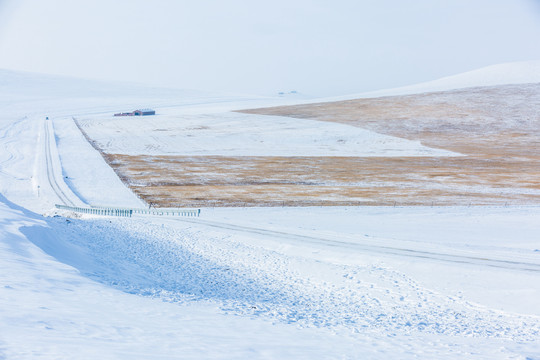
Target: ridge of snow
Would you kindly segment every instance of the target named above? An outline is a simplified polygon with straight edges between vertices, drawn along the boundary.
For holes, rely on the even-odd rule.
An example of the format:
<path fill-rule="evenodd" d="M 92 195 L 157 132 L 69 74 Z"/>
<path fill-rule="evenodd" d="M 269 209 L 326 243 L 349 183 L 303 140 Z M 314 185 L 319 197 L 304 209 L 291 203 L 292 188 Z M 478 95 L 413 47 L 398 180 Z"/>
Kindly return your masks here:
<path fill-rule="evenodd" d="M 412 85 L 400 87 L 334 97 L 319 99 L 317 101 L 324 102 L 348 100 L 363 98 L 373 98 L 387 96 L 407 95 L 432 92 L 446 91 L 467 88 L 517 84 L 536 83 L 540 83 L 540 61 L 524 61 L 520 62 L 505 63 L 493 65 L 466 72 Z"/>

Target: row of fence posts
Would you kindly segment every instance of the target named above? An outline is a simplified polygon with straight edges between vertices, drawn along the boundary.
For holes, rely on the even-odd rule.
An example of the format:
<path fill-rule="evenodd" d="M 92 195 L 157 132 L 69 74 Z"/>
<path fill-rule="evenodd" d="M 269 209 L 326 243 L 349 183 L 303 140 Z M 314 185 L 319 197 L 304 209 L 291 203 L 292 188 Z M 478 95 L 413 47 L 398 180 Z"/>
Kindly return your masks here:
<path fill-rule="evenodd" d="M 133 209 L 134 213 L 139 214 L 157 215 L 164 216 L 178 216 L 199 217 L 201 209 L 191 210 L 184 210 L 162 209 Z"/>
<path fill-rule="evenodd" d="M 61 205 L 56 204 L 55 207 L 59 209 L 77 212 L 85 214 L 109 216 L 128 217 L 132 217 L 133 213 L 140 214 L 167 216 L 184 216 L 199 217 L 201 209 L 193 210 L 179 210 L 157 209 L 133 209 L 111 208 L 102 208 L 94 207 L 90 208 Z"/>

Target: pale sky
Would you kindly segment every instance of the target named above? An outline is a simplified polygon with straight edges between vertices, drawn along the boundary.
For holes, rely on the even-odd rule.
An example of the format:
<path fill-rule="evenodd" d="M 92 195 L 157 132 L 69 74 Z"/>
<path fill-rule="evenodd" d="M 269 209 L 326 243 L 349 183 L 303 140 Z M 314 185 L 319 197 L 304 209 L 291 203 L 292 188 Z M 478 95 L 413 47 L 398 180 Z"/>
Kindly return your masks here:
<path fill-rule="evenodd" d="M 540 0 L 276 0 L 270 1 L 234 0 L 0 0 L 0 68 L 113 80 L 125 80 L 172 87 L 266 95 L 278 92 L 295 90 L 308 95 L 323 96 L 340 95 L 412 84 L 499 63 L 540 59 Z"/>

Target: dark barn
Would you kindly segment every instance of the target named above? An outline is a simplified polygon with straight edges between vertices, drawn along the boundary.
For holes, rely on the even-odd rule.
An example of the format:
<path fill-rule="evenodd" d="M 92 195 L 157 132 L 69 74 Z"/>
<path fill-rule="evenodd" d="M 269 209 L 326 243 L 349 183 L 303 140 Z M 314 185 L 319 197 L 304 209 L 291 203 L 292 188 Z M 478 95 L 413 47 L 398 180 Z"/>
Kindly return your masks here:
<path fill-rule="evenodd" d="M 138 116 L 155 115 L 155 110 L 151 109 L 139 109 L 132 112 L 122 113 L 117 113 L 113 115 L 115 116 Z"/>
<path fill-rule="evenodd" d="M 136 116 L 142 116 L 151 115 L 155 115 L 155 110 L 149 109 L 141 109 L 133 111 L 133 115 Z"/>

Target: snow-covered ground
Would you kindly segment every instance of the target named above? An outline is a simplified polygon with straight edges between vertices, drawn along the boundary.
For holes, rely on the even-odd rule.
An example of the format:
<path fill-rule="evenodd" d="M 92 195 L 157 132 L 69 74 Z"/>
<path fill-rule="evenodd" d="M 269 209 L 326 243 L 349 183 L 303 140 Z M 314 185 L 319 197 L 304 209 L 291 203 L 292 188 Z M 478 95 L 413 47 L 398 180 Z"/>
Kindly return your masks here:
<path fill-rule="evenodd" d="M 182 115 L 182 107 L 166 109 L 164 114 L 150 118 L 140 117 L 114 117 L 110 116 L 79 119 L 81 126 L 104 152 L 115 154 L 142 155 L 189 155 L 252 156 L 458 156 L 458 154 L 443 150 L 429 148 L 417 142 L 380 134 L 349 125 L 321 121 L 307 120 L 284 117 L 223 112 L 194 115 Z"/>
<path fill-rule="evenodd" d="M 207 210 L 200 220 L 152 218 L 112 219 L 87 219 L 43 218 L 2 199 L 1 295 L 2 350 L 5 358 L 96 358 L 359 358 L 415 357 L 436 358 L 472 357 L 489 359 L 519 356 L 535 358 L 540 354 L 537 345 L 540 328 L 537 303 L 539 292 L 538 269 L 540 265 L 534 249 L 539 224 L 529 209 L 370 209 L 270 209 L 233 209 Z M 521 239 L 516 245 L 506 243 L 504 233 L 515 224 L 514 236 Z M 458 223 L 462 224 L 461 231 L 435 242 L 438 234 L 450 231 Z M 416 230 L 410 219 L 423 219 L 418 226 L 432 225 L 422 233 Z M 445 260 L 427 254 L 434 252 L 454 255 Z M 484 259 L 502 258 L 501 264 L 483 263 Z M 403 229 L 402 239 L 389 238 L 384 235 L 396 236 L 397 229 Z M 406 249 L 407 254 L 396 254 L 393 249 Z M 344 231 L 334 226 L 346 224 Z M 469 259 L 482 253 L 482 259 Z M 410 235 L 424 234 L 413 240 Z"/>
<path fill-rule="evenodd" d="M 95 242 L 97 233 L 81 233 L 79 229 L 67 227 L 69 223 L 64 219 L 47 219 L 27 211 L 1 197 L 0 212 L 1 225 L 0 230 L 0 359 L 145 359 L 316 358 L 320 353 L 333 354 L 336 346 L 349 354 L 362 352 L 361 345 L 348 336 L 341 338 L 328 329 L 307 329 L 237 316 L 227 316 L 217 302 L 173 302 L 147 294 L 135 294 L 111 283 L 100 284 L 95 276 L 110 271 L 90 252 L 73 244 L 75 239 L 88 246 Z M 133 267 L 122 271 L 133 279 L 143 279 L 147 274 L 136 274 L 140 269 Z M 100 221 L 96 228 L 108 232 Z M 80 225 L 93 227 L 92 221 Z M 85 273 L 79 270 L 80 265 L 85 267 Z M 140 243 L 144 248 L 149 244 Z"/>
<path fill-rule="evenodd" d="M 86 91 L 84 84 L 76 91 L 76 81 L 0 73 L 8 79 L 24 77 L 0 88 L 3 110 L 0 121 L 0 359 L 77 359 L 295 358 L 347 358 L 356 359 L 417 358 L 540 359 L 540 207 L 295 208 L 202 209 L 201 218 L 130 217 L 51 217 L 53 203 L 70 202 L 97 205 L 143 206 L 115 176 L 97 152 L 78 134 L 70 116 L 85 117 L 120 111 L 152 104 L 151 99 L 197 117 L 271 100 L 198 95 L 191 102 L 187 93 L 178 101 L 179 91 L 153 89 L 151 95 L 129 93 L 134 89 L 120 86 L 106 93 Z M 393 145 L 407 147 L 408 143 L 396 141 Z M 52 85 L 56 90 L 43 96 Z"/>

